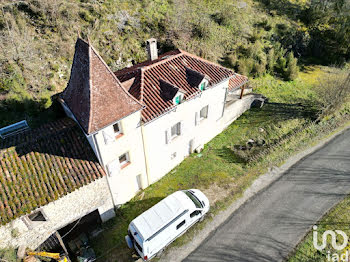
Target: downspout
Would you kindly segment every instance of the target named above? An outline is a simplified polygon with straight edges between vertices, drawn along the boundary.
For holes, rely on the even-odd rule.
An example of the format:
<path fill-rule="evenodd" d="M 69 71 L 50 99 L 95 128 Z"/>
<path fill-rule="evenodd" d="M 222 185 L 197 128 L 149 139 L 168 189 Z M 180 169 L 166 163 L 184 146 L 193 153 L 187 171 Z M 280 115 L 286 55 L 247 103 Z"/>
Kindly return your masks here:
<path fill-rule="evenodd" d="M 106 170 L 105 166 L 102 159 L 100 149 L 97 142 L 96 141 L 96 137 L 97 133 L 96 133 L 92 135 L 92 137 L 93 143 L 96 148 L 97 153 L 97 157 L 100 163 L 106 172 L 107 173 L 107 177 L 106 178 L 108 186 L 112 201 L 113 206 L 116 207 L 116 206 L 112 192 L 110 184 L 108 177 L 109 175 L 108 170 Z"/>
<path fill-rule="evenodd" d="M 242 87 L 241 85 L 241 90 L 240 99 L 242 99 L 244 94 L 245 86 L 244 84 Z"/>
<path fill-rule="evenodd" d="M 227 95 L 228 91 L 228 88 L 226 88 L 225 93 L 225 95 L 223 105 L 223 106 L 222 114 L 221 119 L 224 115 L 225 108 Z"/>
<path fill-rule="evenodd" d="M 149 171 L 147 158 L 146 156 L 145 147 L 146 149 L 145 144 L 144 131 L 144 127 L 142 123 L 140 124 L 141 130 L 142 139 L 143 149 L 144 157 L 146 170 L 146 174 L 148 186 L 150 185 Z"/>

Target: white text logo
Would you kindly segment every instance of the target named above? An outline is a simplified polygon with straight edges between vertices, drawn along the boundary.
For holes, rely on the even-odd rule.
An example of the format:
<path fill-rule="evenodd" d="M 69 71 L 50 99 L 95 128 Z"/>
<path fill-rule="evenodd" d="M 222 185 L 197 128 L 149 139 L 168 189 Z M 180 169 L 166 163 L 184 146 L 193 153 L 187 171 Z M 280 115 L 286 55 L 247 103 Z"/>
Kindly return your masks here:
<path fill-rule="evenodd" d="M 321 251 L 325 249 L 327 244 L 327 237 L 328 235 L 331 236 L 331 242 L 332 246 L 334 249 L 339 251 L 344 249 L 348 244 L 348 237 L 345 232 L 344 232 L 340 230 L 334 230 L 336 231 L 329 230 L 325 231 L 322 236 L 322 244 L 320 245 L 318 245 L 318 237 L 317 226 L 313 226 L 313 244 L 316 249 L 320 251 Z M 340 245 L 337 244 L 337 241 L 336 234 L 341 235 L 343 238 L 343 243 Z"/>

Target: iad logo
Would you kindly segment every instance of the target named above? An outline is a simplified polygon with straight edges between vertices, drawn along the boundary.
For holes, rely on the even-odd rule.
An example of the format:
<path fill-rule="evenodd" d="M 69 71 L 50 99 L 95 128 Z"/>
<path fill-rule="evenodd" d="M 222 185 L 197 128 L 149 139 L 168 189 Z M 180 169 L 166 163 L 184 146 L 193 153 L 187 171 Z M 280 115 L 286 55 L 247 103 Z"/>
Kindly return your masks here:
<path fill-rule="evenodd" d="M 331 255 L 330 251 L 327 251 L 328 255 L 327 257 L 329 262 L 330 261 L 335 261 L 333 262 L 339 261 L 348 262 L 349 260 L 349 252 L 348 250 L 344 250 L 347 246 L 348 244 L 348 237 L 345 232 L 344 232 L 340 230 L 334 230 L 336 231 L 329 230 L 325 231 L 322 236 L 322 244 L 318 246 L 318 237 L 317 226 L 313 226 L 313 244 L 315 248 L 316 249 L 320 251 L 324 250 L 326 248 L 327 244 L 327 237 L 329 236 L 331 237 L 331 241 L 332 247 L 336 250 L 340 251 L 343 250 L 345 251 L 339 256 L 339 254 L 335 253 Z M 340 245 L 338 245 L 337 240 L 337 235 L 335 234 L 341 235 L 343 239 L 343 243 Z"/>
<path fill-rule="evenodd" d="M 335 230 L 335 232 L 331 230 L 328 230 L 323 233 L 322 238 L 322 245 L 318 245 L 318 237 L 317 226 L 313 226 L 313 244 L 316 249 L 321 251 L 325 249 L 327 244 L 327 236 L 330 235 L 331 237 L 331 242 L 332 246 L 334 249 L 339 251 L 344 249 L 348 244 L 348 236 L 343 231 L 339 230 Z M 342 236 L 343 238 L 343 243 L 342 245 L 338 245 L 336 239 L 336 233 Z"/>

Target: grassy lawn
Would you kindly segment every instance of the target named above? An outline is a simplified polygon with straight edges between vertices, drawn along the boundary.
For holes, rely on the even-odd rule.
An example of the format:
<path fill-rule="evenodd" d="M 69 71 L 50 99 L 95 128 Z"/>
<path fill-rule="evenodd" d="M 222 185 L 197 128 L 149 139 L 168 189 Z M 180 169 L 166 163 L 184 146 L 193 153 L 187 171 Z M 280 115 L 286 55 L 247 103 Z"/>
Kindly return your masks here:
<path fill-rule="evenodd" d="M 350 195 L 332 209 L 329 213 L 324 216 L 317 226 L 318 226 L 318 236 L 319 244 L 322 243 L 321 235 L 327 230 L 341 230 L 345 232 L 350 237 L 350 229 L 349 225 L 350 217 Z M 318 262 L 329 261 L 327 257 L 327 251 L 329 250 L 331 254 L 336 253 L 340 255 L 345 251 L 335 251 L 332 247 L 330 239 L 328 239 L 326 248 L 322 251 L 316 250 L 313 245 L 313 237 L 311 231 L 305 238 L 298 246 L 294 254 L 290 257 L 289 262 Z M 343 240 L 342 237 L 339 237 L 339 244 L 341 244 Z M 350 255 L 350 246 L 348 246 L 349 253 Z M 332 261 L 339 261 L 337 260 L 329 260 Z"/>
<path fill-rule="evenodd" d="M 99 261 L 132 261 L 132 251 L 127 248 L 124 239 L 130 221 L 171 193 L 180 189 L 197 188 L 204 191 L 211 201 L 211 213 L 206 220 L 192 228 L 180 238 L 175 241 L 173 245 L 179 245 L 191 240 L 197 231 L 219 211 L 225 208 L 241 195 L 254 179 L 267 171 L 269 167 L 280 165 L 287 158 L 298 151 L 306 148 L 323 136 L 328 134 L 343 122 L 336 118 L 316 125 L 311 123 L 316 113 L 313 107 L 314 95 L 312 88 L 314 79 L 323 73 L 323 69 L 310 69 L 306 72 L 302 72 L 297 80 L 290 82 L 286 82 L 267 76 L 254 80 L 254 85 L 258 87 L 254 91 L 269 97 L 269 103 L 261 109 L 250 109 L 224 131 L 207 144 L 201 154 L 193 154 L 160 180 L 143 191 L 129 202 L 123 205 L 117 212 L 117 216 L 104 225 L 104 231 L 91 242 L 98 256 L 102 256 Z M 238 145 L 245 146 L 248 138 L 262 143 L 259 147 L 248 150 L 237 149 Z"/>

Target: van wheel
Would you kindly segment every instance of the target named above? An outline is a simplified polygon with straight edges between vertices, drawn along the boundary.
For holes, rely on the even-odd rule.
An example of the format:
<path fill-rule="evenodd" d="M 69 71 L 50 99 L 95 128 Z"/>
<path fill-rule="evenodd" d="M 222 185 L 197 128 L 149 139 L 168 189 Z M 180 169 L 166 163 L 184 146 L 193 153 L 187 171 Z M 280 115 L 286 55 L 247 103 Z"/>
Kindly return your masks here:
<path fill-rule="evenodd" d="M 205 216 L 202 216 L 199 220 L 199 222 L 202 222 L 204 220 Z"/>
<path fill-rule="evenodd" d="M 158 257 L 158 258 L 163 254 L 164 250 L 165 249 L 161 249 L 161 250 L 157 252 L 156 257 Z"/>

